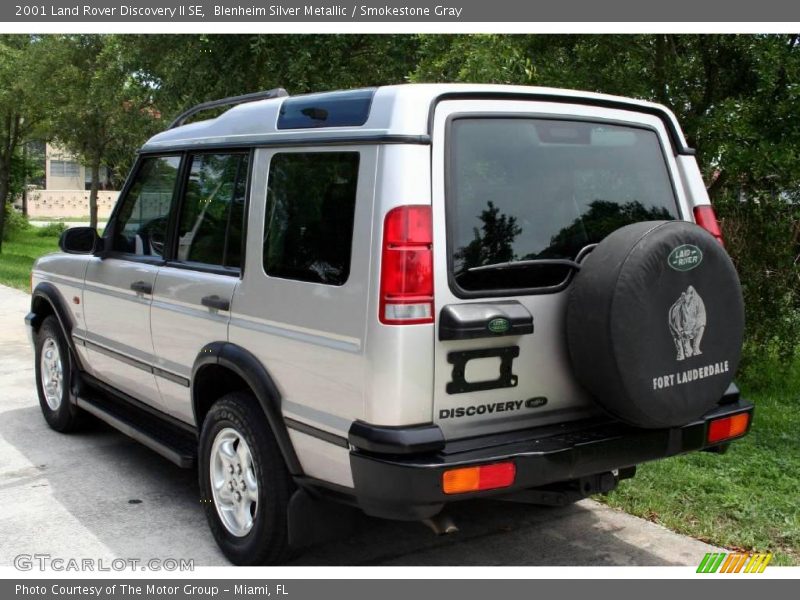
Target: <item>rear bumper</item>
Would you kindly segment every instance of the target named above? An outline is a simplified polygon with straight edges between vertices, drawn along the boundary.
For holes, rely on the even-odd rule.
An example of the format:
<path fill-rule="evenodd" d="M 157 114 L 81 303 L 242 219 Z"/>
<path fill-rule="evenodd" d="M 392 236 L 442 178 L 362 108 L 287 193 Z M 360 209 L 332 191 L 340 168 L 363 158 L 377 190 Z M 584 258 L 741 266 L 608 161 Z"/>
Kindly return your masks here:
<path fill-rule="evenodd" d="M 352 435 L 350 459 L 357 503 L 367 514 L 380 517 L 409 520 L 428 518 L 438 513 L 446 503 L 471 498 L 505 495 L 518 491 L 630 467 L 646 462 L 715 446 L 706 442 L 709 423 L 715 419 L 753 411 L 753 404 L 739 398 L 738 393 L 725 396 L 726 402 L 696 421 L 681 427 L 653 430 L 640 429 L 615 422 L 574 422 L 444 443 L 440 449 L 419 454 L 386 454 L 360 449 Z M 448 495 L 442 491 L 442 473 L 450 468 L 511 460 L 515 463 L 516 479 L 511 487 L 480 492 Z"/>

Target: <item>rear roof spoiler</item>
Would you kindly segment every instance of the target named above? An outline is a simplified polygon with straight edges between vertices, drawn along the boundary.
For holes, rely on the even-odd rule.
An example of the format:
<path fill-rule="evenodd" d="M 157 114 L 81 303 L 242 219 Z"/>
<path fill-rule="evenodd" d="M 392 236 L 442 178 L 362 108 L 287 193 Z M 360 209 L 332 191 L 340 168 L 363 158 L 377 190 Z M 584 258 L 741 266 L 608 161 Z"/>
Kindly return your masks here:
<path fill-rule="evenodd" d="M 205 102 L 196 105 L 183 112 L 175 118 L 168 128 L 171 129 L 182 126 L 188 118 L 198 113 L 215 108 L 226 106 L 232 106 L 262 100 L 284 97 L 289 97 L 288 92 L 283 88 L 279 87 L 273 89 L 219 99 Z"/>

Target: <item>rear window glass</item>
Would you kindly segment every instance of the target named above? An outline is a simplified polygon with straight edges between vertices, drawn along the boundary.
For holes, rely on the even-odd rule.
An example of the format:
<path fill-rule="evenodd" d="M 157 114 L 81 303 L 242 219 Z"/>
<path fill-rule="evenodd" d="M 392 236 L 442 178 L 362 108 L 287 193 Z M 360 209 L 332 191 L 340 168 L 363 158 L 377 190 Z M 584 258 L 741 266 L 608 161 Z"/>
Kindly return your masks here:
<path fill-rule="evenodd" d="M 645 220 L 668 220 L 677 218 L 676 202 L 662 147 L 654 130 L 590 122 L 523 118 L 462 118 L 454 120 L 451 127 L 447 213 L 453 274 L 458 287 L 466 291 L 520 290 L 556 286 L 564 282 L 571 270 L 567 266 L 535 262 L 544 259 L 574 259 L 585 249 L 624 225 Z"/>

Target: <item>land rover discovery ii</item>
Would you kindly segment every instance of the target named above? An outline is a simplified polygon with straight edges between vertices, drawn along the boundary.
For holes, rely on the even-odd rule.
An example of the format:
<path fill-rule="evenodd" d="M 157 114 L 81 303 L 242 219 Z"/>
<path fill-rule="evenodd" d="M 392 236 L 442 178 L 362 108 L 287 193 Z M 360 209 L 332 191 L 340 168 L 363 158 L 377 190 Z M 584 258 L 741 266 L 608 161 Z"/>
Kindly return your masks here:
<path fill-rule="evenodd" d="M 697 165 L 673 114 L 664 106 L 618 97 L 558 89 L 479 85 L 405 85 L 294 96 L 280 89 L 198 105 L 144 145 L 103 234 L 79 226 L 63 233 L 60 252 L 39 259 L 32 272 L 32 309 L 26 319 L 36 351 L 36 385 L 44 418 L 56 431 L 71 431 L 87 412 L 106 421 L 182 467 L 197 468 L 209 524 L 223 552 L 236 564 L 281 563 L 296 549 L 334 534 L 354 509 L 389 519 L 426 520 L 439 529 L 448 503 L 487 496 L 533 503 L 564 503 L 613 488 L 641 463 L 691 451 L 720 449 L 749 431 L 753 408 L 731 383 L 740 357 L 743 329 L 742 294 Z M 214 118 L 183 124 L 201 110 L 232 106 Z"/>

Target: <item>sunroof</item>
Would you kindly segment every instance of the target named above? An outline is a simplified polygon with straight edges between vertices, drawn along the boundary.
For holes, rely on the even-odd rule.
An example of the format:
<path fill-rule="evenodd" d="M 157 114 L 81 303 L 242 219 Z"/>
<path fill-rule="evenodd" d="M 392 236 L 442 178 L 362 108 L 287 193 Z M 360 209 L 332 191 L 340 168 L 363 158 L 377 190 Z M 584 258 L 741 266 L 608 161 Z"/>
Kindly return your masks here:
<path fill-rule="evenodd" d="M 277 125 L 278 129 L 298 129 L 351 126 L 361 126 L 368 120 L 372 99 L 375 93 L 375 87 L 357 90 L 333 92 L 288 98 L 283 102 L 280 112 Z"/>

